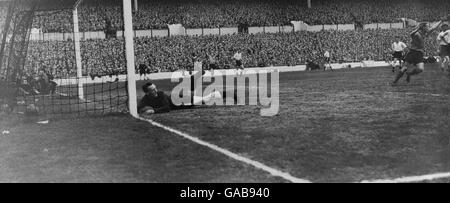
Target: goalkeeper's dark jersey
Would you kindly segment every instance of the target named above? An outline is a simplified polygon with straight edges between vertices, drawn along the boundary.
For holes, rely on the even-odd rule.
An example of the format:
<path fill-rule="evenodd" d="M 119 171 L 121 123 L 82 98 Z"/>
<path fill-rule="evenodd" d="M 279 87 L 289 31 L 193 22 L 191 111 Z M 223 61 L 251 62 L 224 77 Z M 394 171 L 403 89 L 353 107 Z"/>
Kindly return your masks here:
<path fill-rule="evenodd" d="M 420 32 L 416 32 L 412 34 L 411 35 L 412 40 L 411 45 L 411 49 L 418 51 L 424 52 L 425 42 L 424 37 Z"/>
<path fill-rule="evenodd" d="M 191 105 L 182 105 L 178 106 L 174 105 L 172 101 L 170 96 L 166 95 L 163 91 L 158 91 L 158 96 L 156 97 L 145 95 L 141 100 L 138 105 L 138 112 L 141 113 L 145 113 L 140 111 L 146 107 L 152 107 L 156 114 L 157 113 L 166 113 L 171 111 L 172 110 L 189 109 L 195 106 Z"/>
<path fill-rule="evenodd" d="M 140 113 L 144 113 L 140 111 L 146 107 L 151 107 L 154 109 L 155 113 L 165 113 L 171 111 L 172 109 L 176 109 L 176 106 L 172 104 L 171 98 L 161 91 L 158 91 L 158 96 L 156 97 L 145 95 L 141 100 L 138 105 L 138 112 Z"/>

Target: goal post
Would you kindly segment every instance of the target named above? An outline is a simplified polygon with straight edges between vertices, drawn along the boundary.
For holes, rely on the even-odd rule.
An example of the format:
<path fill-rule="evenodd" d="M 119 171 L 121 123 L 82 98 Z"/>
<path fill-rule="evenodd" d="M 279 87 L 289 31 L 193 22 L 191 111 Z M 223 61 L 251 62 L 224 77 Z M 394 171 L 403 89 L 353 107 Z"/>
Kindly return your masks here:
<path fill-rule="evenodd" d="M 137 103 L 135 63 L 134 42 L 133 22 L 132 17 L 132 0 L 123 0 L 124 31 L 125 45 L 125 53 L 127 73 L 128 100 L 128 106 L 130 114 L 134 117 L 138 117 L 137 107 Z M 78 15 L 78 6 L 81 2 L 81 0 L 78 0 L 74 7 L 73 12 L 73 27 L 75 55 L 76 65 L 77 69 L 78 89 L 78 93 L 79 99 L 83 100 L 84 96 L 82 74 L 82 61 L 81 56 L 79 24 Z M 135 8 L 137 8 L 137 0 L 134 0 Z"/>
<path fill-rule="evenodd" d="M 123 0 L 124 24 L 125 49 L 126 55 L 127 80 L 128 84 L 128 98 L 129 111 L 132 116 L 138 118 L 137 105 L 136 81 L 135 65 L 134 42 L 134 37 L 132 19 L 132 0 Z"/>
<path fill-rule="evenodd" d="M 81 56 L 80 37 L 79 26 L 78 11 L 78 7 L 80 0 L 74 7 L 73 12 L 72 10 L 73 22 L 73 35 L 74 41 L 73 39 L 74 44 L 75 58 L 76 70 L 77 74 L 78 86 L 78 95 L 79 99 L 84 100 L 83 82 L 82 77 L 83 77 L 82 72 L 82 61 Z"/>

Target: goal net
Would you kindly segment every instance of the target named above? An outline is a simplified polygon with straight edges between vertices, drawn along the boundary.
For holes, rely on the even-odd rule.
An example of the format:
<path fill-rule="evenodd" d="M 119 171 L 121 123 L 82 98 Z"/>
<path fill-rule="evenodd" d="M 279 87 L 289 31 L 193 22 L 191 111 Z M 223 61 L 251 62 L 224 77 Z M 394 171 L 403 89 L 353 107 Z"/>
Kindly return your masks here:
<path fill-rule="evenodd" d="M 125 39 L 109 34 L 112 32 L 104 27 L 93 27 L 83 21 L 90 20 L 85 17 L 80 18 L 80 12 L 89 12 L 84 9 L 93 0 L 85 3 L 81 1 L 35 0 L 16 0 L 0 2 L 3 16 L 0 55 L 0 81 L 2 88 L 0 92 L 1 111 L 9 113 L 45 115 L 51 117 L 60 117 L 128 112 L 129 101 L 126 52 L 125 54 Z M 100 15 L 105 21 L 109 20 L 107 15 Z"/>

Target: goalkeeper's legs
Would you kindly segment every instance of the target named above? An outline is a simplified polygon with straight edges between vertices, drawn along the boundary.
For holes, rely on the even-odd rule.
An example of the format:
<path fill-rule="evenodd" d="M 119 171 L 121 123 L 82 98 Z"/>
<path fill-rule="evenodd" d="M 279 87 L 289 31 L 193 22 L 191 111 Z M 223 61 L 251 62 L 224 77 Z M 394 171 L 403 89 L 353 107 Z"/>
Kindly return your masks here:
<path fill-rule="evenodd" d="M 409 66 L 409 64 L 408 63 L 404 63 L 402 67 L 398 72 L 393 82 L 391 83 L 393 84 L 397 84 L 397 83 L 403 76 L 407 71 Z"/>
<path fill-rule="evenodd" d="M 216 91 L 212 93 L 204 96 L 202 97 L 193 95 L 193 101 L 194 105 L 202 105 L 207 102 L 211 101 L 213 99 L 222 99 L 222 94 L 218 91 Z"/>
<path fill-rule="evenodd" d="M 411 76 L 413 75 L 417 75 L 423 72 L 424 70 L 424 63 L 418 63 L 415 67 L 411 69 L 406 72 L 407 76 L 406 80 L 409 84 Z"/>

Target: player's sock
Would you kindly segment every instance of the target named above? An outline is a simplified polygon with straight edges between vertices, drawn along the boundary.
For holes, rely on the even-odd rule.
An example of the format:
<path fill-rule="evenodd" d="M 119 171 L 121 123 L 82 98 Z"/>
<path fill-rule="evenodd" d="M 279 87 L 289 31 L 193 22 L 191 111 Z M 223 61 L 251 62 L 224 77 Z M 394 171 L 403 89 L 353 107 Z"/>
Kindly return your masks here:
<path fill-rule="evenodd" d="M 397 68 L 398 69 L 401 69 L 402 67 L 403 66 L 394 64 L 393 69 L 392 71 L 395 72 Z"/>

